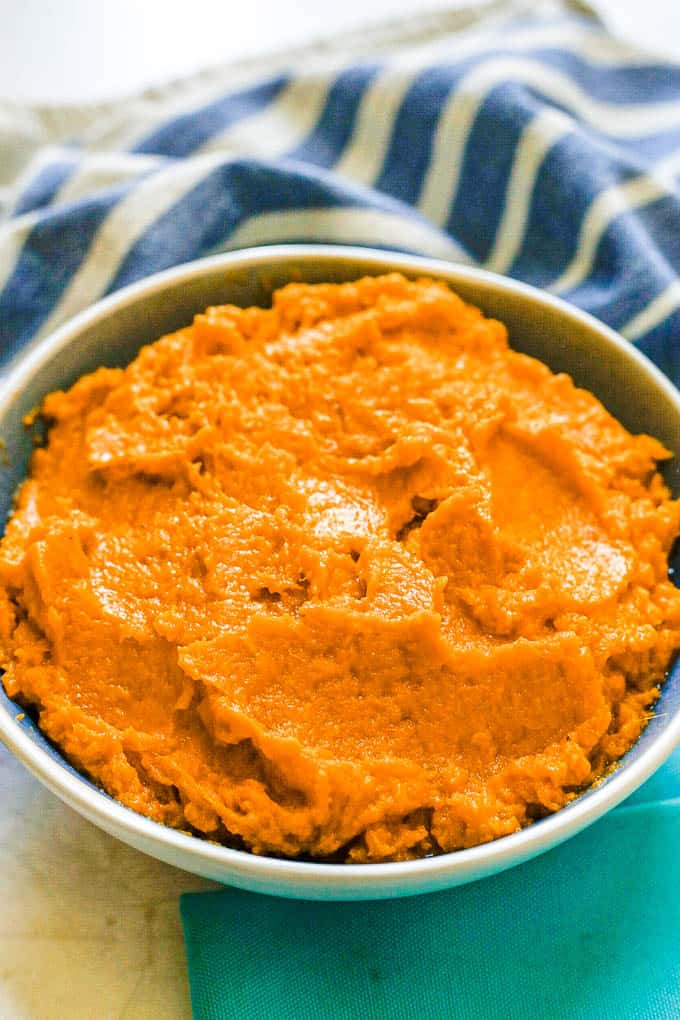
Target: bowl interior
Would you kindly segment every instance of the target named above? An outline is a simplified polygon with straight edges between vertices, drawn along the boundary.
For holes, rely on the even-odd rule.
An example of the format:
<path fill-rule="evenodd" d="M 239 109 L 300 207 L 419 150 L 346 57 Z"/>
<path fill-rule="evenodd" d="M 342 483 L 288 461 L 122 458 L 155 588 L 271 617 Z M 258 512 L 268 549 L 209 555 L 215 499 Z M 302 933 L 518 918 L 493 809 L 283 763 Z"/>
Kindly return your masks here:
<path fill-rule="evenodd" d="M 602 327 L 535 291 L 466 268 L 424 261 L 418 268 L 417 259 L 357 251 L 260 249 L 245 256 L 206 260 L 173 277 L 172 272 L 122 294 L 60 332 L 60 338 L 18 356 L 10 367 L 10 383 L 23 365 L 26 373 L 11 392 L 0 378 L 0 443 L 4 448 L 0 470 L 0 521 L 4 522 L 11 510 L 13 493 L 26 472 L 34 441 L 22 420 L 51 390 L 67 387 L 81 375 L 101 365 L 120 366 L 132 360 L 141 346 L 191 322 L 194 313 L 214 304 L 269 305 L 273 289 L 293 280 L 340 281 L 399 269 L 409 276 L 440 275 L 465 299 L 507 324 L 513 348 L 542 359 L 555 371 L 568 372 L 578 384 L 591 390 L 633 432 L 645 431 L 662 440 L 675 456 L 663 469 L 674 496 L 680 496 L 680 395 L 662 384 L 649 365 L 627 347 L 619 347 Z M 599 789 L 631 766 L 680 715 L 680 661 L 671 672 L 650 723 L 616 770 L 598 785 Z M 60 767 L 77 774 L 42 735 L 28 715 L 19 723 L 30 739 L 43 748 Z M 6 695 L 0 683 L 0 710 L 15 719 L 23 710 Z M 588 790 L 559 813 L 568 812 L 596 791 Z M 676 555 L 676 579 L 680 573 L 680 556 Z M 536 830 L 550 820 L 546 819 L 531 827 Z"/>

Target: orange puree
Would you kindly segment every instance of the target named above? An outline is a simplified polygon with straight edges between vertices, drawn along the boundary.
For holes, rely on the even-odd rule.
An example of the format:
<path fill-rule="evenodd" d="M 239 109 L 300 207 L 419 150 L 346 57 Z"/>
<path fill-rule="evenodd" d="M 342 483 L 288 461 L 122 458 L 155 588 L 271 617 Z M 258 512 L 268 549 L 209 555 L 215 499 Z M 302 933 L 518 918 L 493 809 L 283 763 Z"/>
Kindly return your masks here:
<path fill-rule="evenodd" d="M 668 579 L 668 553 L 680 527 L 680 503 L 671 501 L 655 463 L 669 455 L 654 438 L 630 435 L 594 397 L 537 361 L 507 349 L 506 329 L 431 279 L 411 282 L 396 274 L 340 285 L 289 285 L 275 295 L 273 309 L 211 307 L 190 326 L 143 349 L 126 370 L 102 369 L 47 397 L 41 411 L 51 426 L 46 447 L 37 450 L 0 549 L 0 631 L 6 690 L 39 713 L 40 727 L 74 764 L 126 805 L 154 819 L 263 854 L 329 856 L 351 861 L 399 859 L 466 847 L 501 836 L 561 807 L 624 752 L 640 734 L 680 638 L 680 593 Z"/>

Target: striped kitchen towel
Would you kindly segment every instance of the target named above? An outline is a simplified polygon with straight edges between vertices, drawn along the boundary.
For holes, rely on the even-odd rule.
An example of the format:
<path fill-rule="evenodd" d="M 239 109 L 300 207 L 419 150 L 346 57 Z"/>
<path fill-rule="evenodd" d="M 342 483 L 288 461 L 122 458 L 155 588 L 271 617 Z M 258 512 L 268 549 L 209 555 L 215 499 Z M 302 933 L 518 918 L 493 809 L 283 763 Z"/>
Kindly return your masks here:
<path fill-rule="evenodd" d="M 564 3 L 489 2 L 482 8 L 450 11 L 279 56 L 212 71 L 122 103 L 78 109 L 26 108 L 0 103 L 0 350 L 3 359 L 104 295 L 150 273 L 212 252 L 282 241 L 346 242 L 412 251 L 479 264 L 546 288 L 589 310 L 641 346 L 678 384 L 680 375 L 680 67 L 615 41 L 582 2 Z"/>

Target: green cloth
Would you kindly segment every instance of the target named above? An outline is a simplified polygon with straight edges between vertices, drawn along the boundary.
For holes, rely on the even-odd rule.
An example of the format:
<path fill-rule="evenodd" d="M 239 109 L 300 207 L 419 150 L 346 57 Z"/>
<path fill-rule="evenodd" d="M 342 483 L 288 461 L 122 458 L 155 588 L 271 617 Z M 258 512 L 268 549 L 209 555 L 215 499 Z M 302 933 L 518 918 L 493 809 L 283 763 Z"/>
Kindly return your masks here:
<path fill-rule="evenodd" d="M 388 901 L 353 903 L 317 903 L 285 900 L 233 890 L 184 895 L 181 906 L 195 1020 L 468 1020 L 680 1020 L 680 750 L 643 788 L 598 823 L 561 846 L 525 864 L 488 879 L 440 893 Z"/>

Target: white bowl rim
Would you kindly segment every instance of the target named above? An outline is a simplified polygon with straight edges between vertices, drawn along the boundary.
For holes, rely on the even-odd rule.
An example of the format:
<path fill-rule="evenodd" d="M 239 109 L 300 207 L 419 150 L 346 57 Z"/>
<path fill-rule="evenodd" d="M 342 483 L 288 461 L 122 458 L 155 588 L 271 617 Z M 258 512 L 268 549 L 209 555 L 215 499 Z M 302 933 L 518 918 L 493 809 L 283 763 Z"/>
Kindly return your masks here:
<path fill-rule="evenodd" d="M 5 708 L 0 709 L 0 739 L 28 769 L 54 793 L 93 822 L 133 845 L 158 846 L 177 866 L 235 884 L 285 895 L 361 898 L 363 886 L 370 888 L 369 897 L 406 895 L 457 884 L 500 871 L 547 850 L 590 825 L 636 790 L 670 755 L 680 743 L 680 712 L 636 759 L 611 776 L 607 784 L 590 789 L 588 798 L 579 798 L 533 826 L 484 844 L 437 856 L 399 862 L 347 865 L 273 858 L 218 845 L 159 824 L 126 807 L 84 781 L 56 761 L 30 737 Z M 348 258 L 369 268 L 388 264 L 396 271 L 487 282 L 496 287 L 531 297 L 535 301 L 583 324 L 626 354 L 667 396 L 680 414 L 680 394 L 665 375 L 642 353 L 599 320 L 547 292 L 482 269 L 428 257 L 354 246 L 301 244 L 283 244 L 222 253 L 174 267 L 125 287 L 75 316 L 50 335 L 33 341 L 17 353 L 0 375 L 0 419 L 14 395 L 46 361 L 50 360 L 84 328 L 92 325 L 115 310 L 164 289 L 169 284 L 199 276 L 220 267 L 255 267 L 274 258 L 290 258 L 298 263 L 322 258 Z"/>

